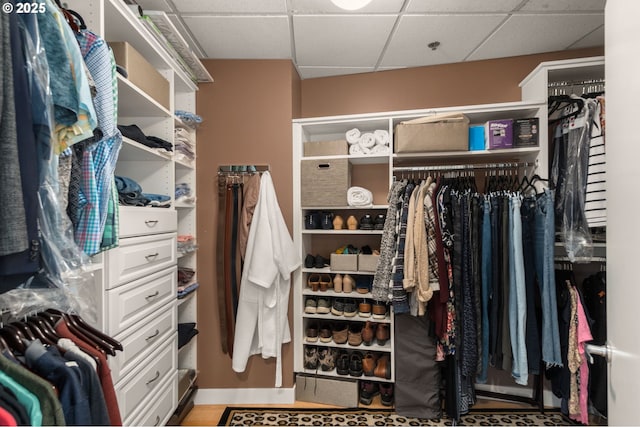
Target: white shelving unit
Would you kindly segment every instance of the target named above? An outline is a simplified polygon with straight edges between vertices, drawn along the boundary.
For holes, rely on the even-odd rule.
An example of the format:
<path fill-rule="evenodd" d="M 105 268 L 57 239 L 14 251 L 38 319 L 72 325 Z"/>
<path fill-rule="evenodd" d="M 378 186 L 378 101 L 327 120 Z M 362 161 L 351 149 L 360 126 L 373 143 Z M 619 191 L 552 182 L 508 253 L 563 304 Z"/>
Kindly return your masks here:
<path fill-rule="evenodd" d="M 356 156 L 342 155 L 303 157 L 303 144 L 307 142 L 331 141 L 345 138 L 345 132 L 356 127 L 362 132 L 369 132 L 379 129 L 387 130 L 391 136 L 396 125 L 403 121 L 440 113 L 462 112 L 470 119 L 470 125 L 481 125 L 489 120 L 539 117 L 541 124 L 546 122 L 546 96 L 540 95 L 535 98 L 519 102 L 392 112 L 302 119 L 293 121 L 294 241 L 303 259 L 306 255 L 319 253 L 326 258 L 329 252 L 355 239 L 361 244 L 379 244 L 381 231 L 311 230 L 304 229 L 304 216 L 312 211 L 325 211 L 359 215 L 366 213 L 376 214 L 387 210 L 386 196 L 394 178 L 394 167 L 510 162 L 525 162 L 537 165 L 540 176 L 547 175 L 547 155 L 545 146 L 496 150 L 407 153 L 392 153 L 382 156 Z M 367 208 L 353 207 L 301 206 L 301 176 L 302 160 L 348 160 L 351 167 L 352 184 L 367 188 L 366 183 L 352 181 L 359 167 L 375 168 L 376 175 L 389 177 L 384 183 L 385 188 L 369 188 L 374 194 L 374 206 Z M 396 371 L 394 354 L 395 336 L 393 329 L 394 316 L 391 309 L 389 318 L 378 322 L 391 323 L 391 338 L 383 348 L 359 346 L 337 345 L 330 343 L 306 343 L 305 338 L 305 329 L 309 321 L 338 318 L 347 322 L 368 320 L 363 318 L 312 314 L 304 314 L 304 300 L 310 296 L 324 296 L 330 298 L 367 298 L 367 295 L 334 293 L 330 290 L 326 292 L 313 292 L 306 285 L 307 276 L 314 273 L 338 273 L 326 268 L 301 268 L 294 275 L 293 289 L 294 307 L 294 371 L 300 374 L 343 380 L 335 382 L 335 387 L 353 390 L 342 385 L 346 380 L 394 381 L 395 373 L 391 375 L 391 380 L 377 377 L 353 377 L 338 375 L 335 371 L 309 370 L 304 368 L 304 347 L 308 345 L 329 346 L 347 350 L 386 352 L 390 353 L 392 370 Z M 540 141 L 547 141 L 547 126 L 540 126 Z M 338 272 L 373 276 L 375 272 L 347 271 Z"/>
<path fill-rule="evenodd" d="M 177 323 L 197 322 L 197 291 L 182 299 L 177 299 L 177 268 L 182 267 L 196 268 L 197 250 L 178 257 L 176 240 L 179 234 L 196 234 L 196 204 L 175 203 L 175 184 L 184 182 L 190 184 L 192 195 L 196 194 L 195 164 L 176 159 L 173 152 L 151 148 L 124 137 L 116 168 L 116 175 L 127 176 L 141 185 L 143 192 L 168 195 L 171 199 L 171 208 L 119 206 L 120 246 L 93 258 L 99 304 L 99 327 L 123 343 L 124 350 L 109 361 L 124 425 L 166 425 L 187 394 L 178 388 L 180 384 L 189 388 L 197 382 L 197 336 L 178 351 Z M 118 74 L 118 125 L 136 124 L 147 136 L 152 135 L 173 143 L 175 127 L 185 125 L 173 112 L 178 109 L 195 112 L 195 94 L 198 86 L 122 0 L 68 0 L 68 7 L 78 12 L 84 19 L 88 29 L 110 42 L 123 41 L 128 43 L 169 82 L 169 106 L 164 106 L 125 77 Z M 190 130 L 191 137 L 195 141 L 195 130 Z"/>

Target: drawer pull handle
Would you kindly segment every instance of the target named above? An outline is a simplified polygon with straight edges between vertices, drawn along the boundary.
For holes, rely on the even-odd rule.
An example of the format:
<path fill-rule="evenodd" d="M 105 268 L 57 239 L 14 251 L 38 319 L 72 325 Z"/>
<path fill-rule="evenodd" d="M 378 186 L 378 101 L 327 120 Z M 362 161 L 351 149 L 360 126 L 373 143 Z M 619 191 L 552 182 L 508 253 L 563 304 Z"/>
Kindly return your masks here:
<path fill-rule="evenodd" d="M 159 329 L 156 329 L 154 334 L 151 335 L 145 338 L 146 341 L 148 341 L 153 339 L 158 336 L 160 332 Z"/>
<path fill-rule="evenodd" d="M 151 379 L 144 384 L 148 385 L 152 383 L 157 380 L 160 376 L 160 372 L 158 371 L 156 371 L 155 377 Z"/>
<path fill-rule="evenodd" d="M 160 221 L 156 220 L 145 220 L 145 224 L 150 227 L 152 227 L 156 225 Z"/>
<path fill-rule="evenodd" d="M 157 415 L 156 417 L 156 421 L 154 425 L 155 426 L 161 425 L 160 424 L 160 416 Z"/>
<path fill-rule="evenodd" d="M 145 257 L 147 261 L 149 261 L 154 260 L 157 256 L 158 258 L 159 253 L 155 252 L 157 253 L 146 255 Z"/>
<path fill-rule="evenodd" d="M 159 291 L 156 291 L 156 292 L 150 295 L 148 295 L 144 298 L 148 300 L 156 297 L 159 295 Z"/>

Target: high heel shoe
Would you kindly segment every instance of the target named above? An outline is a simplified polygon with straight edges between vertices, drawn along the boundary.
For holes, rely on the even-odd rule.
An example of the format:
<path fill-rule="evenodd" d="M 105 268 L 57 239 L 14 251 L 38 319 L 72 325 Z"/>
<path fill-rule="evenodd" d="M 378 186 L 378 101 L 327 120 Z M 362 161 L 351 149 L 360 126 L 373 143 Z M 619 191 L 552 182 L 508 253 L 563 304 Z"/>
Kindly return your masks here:
<path fill-rule="evenodd" d="M 308 277 L 307 281 L 308 285 L 312 290 L 313 292 L 317 292 L 319 290 L 320 284 L 320 275 L 318 274 L 310 274 Z"/>
<path fill-rule="evenodd" d="M 354 282 L 355 282 L 353 278 L 349 275 L 345 274 L 342 279 L 342 289 L 344 293 L 351 293 L 353 290 Z"/>
<path fill-rule="evenodd" d="M 358 227 L 358 222 L 354 215 L 352 215 L 347 218 L 347 228 L 350 230 L 356 230 Z"/>
<path fill-rule="evenodd" d="M 343 229 L 344 224 L 344 220 L 340 215 L 336 215 L 333 220 L 333 226 L 334 230 L 339 230 Z"/>
<path fill-rule="evenodd" d="M 333 281 L 334 288 L 334 292 L 339 293 L 343 292 L 343 280 L 341 274 L 340 275 L 339 273 L 334 276 Z"/>
<path fill-rule="evenodd" d="M 321 292 L 326 292 L 332 283 L 331 276 L 328 274 L 321 274 L 320 276 L 319 283 L 319 287 Z"/>

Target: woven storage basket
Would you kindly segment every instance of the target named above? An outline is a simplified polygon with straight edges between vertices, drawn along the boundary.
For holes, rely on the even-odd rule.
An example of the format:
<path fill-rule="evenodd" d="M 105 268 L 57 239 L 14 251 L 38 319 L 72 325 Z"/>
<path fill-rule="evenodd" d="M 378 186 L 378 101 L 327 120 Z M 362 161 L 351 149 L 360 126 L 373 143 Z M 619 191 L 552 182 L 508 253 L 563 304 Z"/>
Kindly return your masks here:
<path fill-rule="evenodd" d="M 305 206 L 324 207 L 347 206 L 347 192 L 350 185 L 350 165 L 347 159 L 334 159 L 330 160 L 301 160 L 301 205 Z"/>

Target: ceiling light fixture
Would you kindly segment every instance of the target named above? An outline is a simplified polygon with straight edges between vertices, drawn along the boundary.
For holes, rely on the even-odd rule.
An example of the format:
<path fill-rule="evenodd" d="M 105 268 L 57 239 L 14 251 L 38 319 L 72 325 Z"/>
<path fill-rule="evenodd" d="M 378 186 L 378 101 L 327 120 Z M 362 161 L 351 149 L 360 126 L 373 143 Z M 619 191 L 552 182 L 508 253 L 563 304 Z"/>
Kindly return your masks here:
<path fill-rule="evenodd" d="M 343 9 L 348 10 L 357 10 L 362 8 L 369 4 L 372 0 L 331 0 L 335 5 Z"/>

